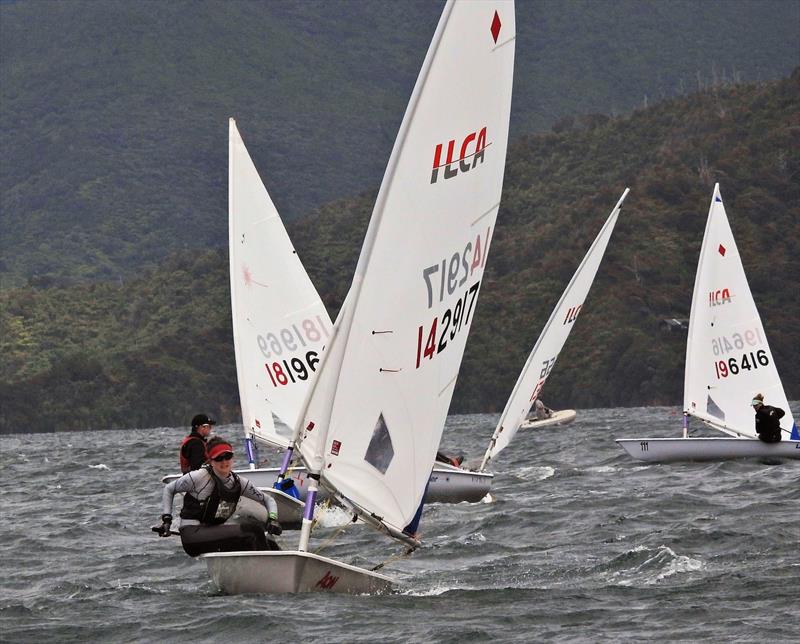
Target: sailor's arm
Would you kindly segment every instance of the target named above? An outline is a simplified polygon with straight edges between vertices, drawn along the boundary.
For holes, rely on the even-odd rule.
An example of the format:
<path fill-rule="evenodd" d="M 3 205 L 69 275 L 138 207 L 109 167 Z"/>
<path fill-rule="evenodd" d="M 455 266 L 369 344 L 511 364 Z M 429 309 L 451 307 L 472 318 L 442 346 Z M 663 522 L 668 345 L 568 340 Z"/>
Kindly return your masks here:
<path fill-rule="evenodd" d="M 188 473 L 177 479 L 165 485 L 162 495 L 162 514 L 171 515 L 174 501 L 174 496 L 179 493 L 184 493 L 196 490 L 198 489 L 196 479 L 203 478 L 203 474 L 204 470 L 197 470 Z"/>

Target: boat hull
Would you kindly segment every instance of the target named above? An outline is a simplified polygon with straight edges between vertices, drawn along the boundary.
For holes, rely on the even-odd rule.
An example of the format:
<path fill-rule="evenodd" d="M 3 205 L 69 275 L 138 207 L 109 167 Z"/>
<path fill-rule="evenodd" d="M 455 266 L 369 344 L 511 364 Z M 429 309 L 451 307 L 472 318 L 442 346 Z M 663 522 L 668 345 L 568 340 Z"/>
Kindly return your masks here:
<path fill-rule="evenodd" d="M 468 502 L 473 503 L 481 500 L 489 493 L 493 477 L 492 473 L 472 471 L 444 464 L 437 464 L 433 469 L 430 477 L 425 498 L 425 503 L 453 503 Z"/>
<path fill-rule="evenodd" d="M 305 506 L 304 502 L 275 489 L 263 489 L 264 493 L 272 497 L 276 502 L 278 510 L 278 519 L 283 529 L 295 530 L 300 529 Z M 242 497 L 237 505 L 236 511 L 230 520 L 241 523 L 251 521 L 263 526 L 266 522 L 268 515 L 266 508 L 258 502 Z"/>
<path fill-rule="evenodd" d="M 390 577 L 308 552 L 286 551 L 260 551 L 256 552 L 234 552 L 210 553 L 199 556 L 206 562 L 211 579 L 220 591 L 227 594 L 330 592 L 348 594 L 378 594 L 390 591 L 394 583 Z"/>
<path fill-rule="evenodd" d="M 576 418 L 576 410 L 560 410 L 553 413 L 551 417 L 549 418 L 538 420 L 526 420 L 520 425 L 520 429 L 538 429 L 568 424 Z"/>
<path fill-rule="evenodd" d="M 642 438 L 616 439 L 617 443 L 631 456 L 639 460 L 651 462 L 696 461 L 712 461 L 742 458 L 792 459 L 800 459 L 800 441 L 785 440 L 778 443 L 765 443 L 756 439 L 726 437 L 690 438 Z"/>
<path fill-rule="evenodd" d="M 437 463 L 430 476 L 426 497 L 426 503 L 444 503 L 479 502 L 490 490 L 493 477 L 493 473 L 471 471 L 441 463 Z M 280 468 L 236 469 L 237 474 L 246 478 L 263 491 L 272 490 Z M 289 474 L 294 481 L 300 496 L 300 500 L 304 501 L 309 483 L 305 468 L 293 468 Z M 288 524 L 289 519 L 284 520 L 283 508 L 279 503 L 279 522 Z M 169 475 L 161 479 L 164 484 L 180 477 L 180 475 Z M 326 496 L 324 490 L 320 490 L 316 500 L 323 500 Z"/>

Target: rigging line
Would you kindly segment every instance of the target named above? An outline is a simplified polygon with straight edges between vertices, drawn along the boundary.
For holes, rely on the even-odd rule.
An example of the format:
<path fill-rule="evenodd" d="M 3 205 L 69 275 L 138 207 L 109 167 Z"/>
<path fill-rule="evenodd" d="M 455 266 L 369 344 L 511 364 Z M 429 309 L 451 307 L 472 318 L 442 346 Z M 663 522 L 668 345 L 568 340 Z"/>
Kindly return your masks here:
<path fill-rule="evenodd" d="M 472 153 L 464 156 L 458 159 L 456 159 L 442 163 L 441 162 L 438 166 L 434 166 L 434 169 L 437 170 L 443 167 L 448 167 L 453 164 L 466 160 L 482 152 L 492 145 L 493 142 L 488 142 L 490 143 L 485 144 L 483 148 Z"/>
<path fill-rule="evenodd" d="M 515 35 L 503 42 L 495 46 L 491 51 L 494 52 L 512 42 L 516 39 L 516 35 Z"/>
<path fill-rule="evenodd" d="M 325 501 L 321 506 L 319 512 L 315 512 L 311 527 L 311 531 L 313 531 L 317 524 L 319 520 L 319 513 L 326 510 L 330 507 L 331 503 L 330 497 L 325 500 Z"/>
<path fill-rule="evenodd" d="M 314 554 L 318 554 L 332 543 L 344 530 L 356 521 L 349 521 L 349 522 L 341 526 L 327 539 L 314 551 Z"/>
<path fill-rule="evenodd" d="M 395 560 L 398 560 L 406 557 L 412 553 L 415 549 L 409 547 L 403 553 L 393 555 L 386 559 L 386 560 L 370 569 L 370 571 L 377 571 L 383 568 L 387 564 Z"/>
<path fill-rule="evenodd" d="M 456 374 L 445 386 L 439 393 L 438 396 L 440 396 L 456 381 L 458 374 Z"/>
<path fill-rule="evenodd" d="M 470 226 L 474 226 L 485 217 L 493 212 L 499 208 L 500 202 L 498 202 L 492 206 L 471 223 Z"/>

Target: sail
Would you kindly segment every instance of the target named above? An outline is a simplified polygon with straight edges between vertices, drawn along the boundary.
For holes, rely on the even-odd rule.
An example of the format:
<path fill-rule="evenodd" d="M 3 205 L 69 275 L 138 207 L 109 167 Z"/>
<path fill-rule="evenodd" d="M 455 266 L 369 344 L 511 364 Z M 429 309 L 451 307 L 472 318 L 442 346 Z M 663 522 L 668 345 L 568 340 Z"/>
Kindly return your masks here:
<path fill-rule="evenodd" d="M 234 120 L 229 120 L 229 249 L 231 296 L 236 364 L 243 421 L 246 432 L 266 442 L 281 447 L 288 445 L 311 381 L 317 368 L 323 347 L 330 337 L 332 326 L 327 312 L 291 243 L 280 217 L 245 147 Z M 289 427 L 282 430 L 273 423 L 273 412 Z"/>
<path fill-rule="evenodd" d="M 685 370 L 684 411 L 705 421 L 727 433 L 755 437 L 754 414 L 750 402 L 755 394 L 763 392 L 766 404 L 781 407 L 786 413 L 779 424 L 787 433 L 793 428 L 794 420 L 754 301 L 746 278 L 739 253 L 732 234 L 717 183 L 711 202 L 695 280 L 689 326 Z"/>
<path fill-rule="evenodd" d="M 482 472 L 489 460 L 508 446 L 528 414 L 533 403 L 539 395 L 573 327 L 591 287 L 611 236 L 624 200 L 630 189 L 626 189 L 595 239 L 562 295 L 544 327 L 519 376 L 497 425 L 480 468 Z"/>
<path fill-rule="evenodd" d="M 449 2 L 445 7 L 409 103 L 374 208 L 349 295 L 304 414 L 300 450 L 309 469 L 321 471 L 323 484 L 363 513 L 380 517 L 386 527 L 400 530 L 410 522 L 420 504 L 436 454 L 476 306 L 500 201 L 507 145 L 513 71 L 515 28 L 513 1 Z"/>

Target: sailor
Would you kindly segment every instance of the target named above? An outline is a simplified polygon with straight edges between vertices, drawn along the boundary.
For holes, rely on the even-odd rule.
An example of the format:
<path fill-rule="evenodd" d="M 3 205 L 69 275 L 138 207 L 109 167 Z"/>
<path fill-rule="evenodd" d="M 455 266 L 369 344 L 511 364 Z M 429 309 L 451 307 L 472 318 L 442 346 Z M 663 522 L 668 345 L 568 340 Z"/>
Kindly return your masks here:
<path fill-rule="evenodd" d="M 456 455 L 452 455 L 440 450 L 436 454 L 435 461 L 445 463 L 456 467 L 460 467 L 464 461 L 464 457 L 462 454 Z"/>
<path fill-rule="evenodd" d="M 207 439 L 212 427 L 217 422 L 205 414 L 198 414 L 193 417 L 191 424 L 191 432 L 183 440 L 180 447 L 179 456 L 181 473 L 185 474 L 191 471 L 199 469 L 207 460 L 206 445 Z"/>
<path fill-rule="evenodd" d="M 767 443 L 781 442 L 781 430 L 779 420 L 786 414 L 783 409 L 767 405 L 764 405 L 764 395 L 758 392 L 753 398 L 751 402 L 755 412 L 755 429 L 760 440 Z"/>
<path fill-rule="evenodd" d="M 541 399 L 537 398 L 534 403 L 533 407 L 533 411 L 535 416 L 535 420 L 542 420 L 550 418 L 554 412 L 552 410 L 545 406 Z"/>
<path fill-rule="evenodd" d="M 275 542 L 266 538 L 265 531 L 273 535 L 281 535 L 282 529 L 277 520 L 277 504 L 271 496 L 265 495 L 248 480 L 232 472 L 234 452 L 230 443 L 216 436 L 209 440 L 207 447 L 209 463 L 199 469 L 188 473 L 164 487 L 162 506 L 162 524 L 158 530 L 160 536 L 165 537 L 171 535 L 172 512 L 175 493 L 184 493 L 184 498 L 179 532 L 184 550 L 192 557 L 209 552 L 268 550 L 279 549 Z M 240 497 L 246 497 L 263 505 L 269 514 L 266 526 L 253 523 L 225 523 L 234 513 Z"/>

